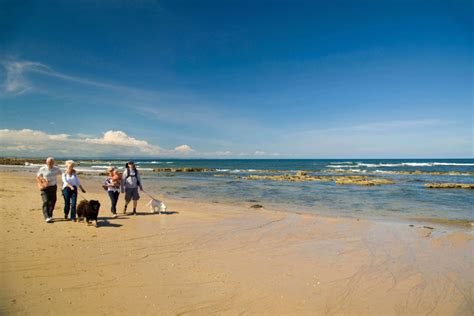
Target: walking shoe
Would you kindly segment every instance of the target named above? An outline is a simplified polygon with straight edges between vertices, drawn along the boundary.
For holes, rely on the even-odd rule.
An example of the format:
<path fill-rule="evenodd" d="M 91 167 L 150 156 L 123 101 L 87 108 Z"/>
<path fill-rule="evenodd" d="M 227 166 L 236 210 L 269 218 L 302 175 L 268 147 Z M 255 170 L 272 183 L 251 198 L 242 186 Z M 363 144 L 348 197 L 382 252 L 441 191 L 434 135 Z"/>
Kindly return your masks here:
<path fill-rule="evenodd" d="M 112 217 L 113 218 L 117 218 L 117 214 L 113 214 Z"/>
<path fill-rule="evenodd" d="M 49 216 L 46 220 L 47 223 L 51 223 L 53 219 L 50 217 Z"/>
<path fill-rule="evenodd" d="M 133 215 L 137 215 L 136 211 L 134 210 L 132 214 Z"/>

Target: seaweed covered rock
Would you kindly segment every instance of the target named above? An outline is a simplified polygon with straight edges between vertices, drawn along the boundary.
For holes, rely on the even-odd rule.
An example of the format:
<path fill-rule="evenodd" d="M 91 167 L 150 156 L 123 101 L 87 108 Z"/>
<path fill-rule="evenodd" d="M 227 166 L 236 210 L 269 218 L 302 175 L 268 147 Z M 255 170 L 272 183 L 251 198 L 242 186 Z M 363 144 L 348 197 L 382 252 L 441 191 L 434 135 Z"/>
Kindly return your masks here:
<path fill-rule="evenodd" d="M 333 180 L 333 177 L 329 176 L 307 176 L 286 174 L 284 175 L 270 175 L 266 176 L 256 175 L 252 175 L 244 177 L 245 179 L 250 180 L 262 180 L 283 181 L 295 182 L 316 181 L 329 182 Z"/>
<path fill-rule="evenodd" d="M 250 180 L 266 180 L 277 181 L 300 182 L 314 181 L 325 182 L 329 182 L 333 181 L 337 184 L 366 185 L 369 186 L 373 185 L 392 184 L 396 183 L 393 180 L 380 178 L 372 178 L 364 176 L 340 176 L 336 177 L 330 176 L 316 176 L 308 175 L 303 172 L 299 172 L 293 175 L 292 174 L 278 175 L 252 175 L 244 177 L 245 179 Z"/>
<path fill-rule="evenodd" d="M 335 183 L 339 185 L 359 185 L 370 186 L 377 185 L 392 184 L 396 183 L 393 180 L 381 178 L 371 178 L 363 176 L 348 176 L 344 177 L 336 177 L 335 179 Z"/>
<path fill-rule="evenodd" d="M 474 189 L 474 184 L 458 183 L 428 183 L 424 185 L 427 188 L 431 188 L 450 189 Z"/>

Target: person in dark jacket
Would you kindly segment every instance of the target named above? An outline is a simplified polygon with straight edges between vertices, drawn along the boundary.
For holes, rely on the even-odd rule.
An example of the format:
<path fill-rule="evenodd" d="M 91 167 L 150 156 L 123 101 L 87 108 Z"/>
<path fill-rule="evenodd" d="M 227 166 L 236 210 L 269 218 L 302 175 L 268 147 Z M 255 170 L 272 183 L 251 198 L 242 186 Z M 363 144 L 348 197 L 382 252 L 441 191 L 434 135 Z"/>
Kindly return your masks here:
<path fill-rule="evenodd" d="M 133 210 L 132 214 L 136 216 L 136 210 L 138 202 L 140 198 L 139 191 L 138 193 L 138 188 L 143 191 L 142 181 L 139 173 L 133 161 L 128 161 L 126 167 L 123 173 L 122 180 L 121 192 L 125 194 L 125 205 L 122 213 L 126 214 L 127 208 L 130 201 L 133 200 Z"/>

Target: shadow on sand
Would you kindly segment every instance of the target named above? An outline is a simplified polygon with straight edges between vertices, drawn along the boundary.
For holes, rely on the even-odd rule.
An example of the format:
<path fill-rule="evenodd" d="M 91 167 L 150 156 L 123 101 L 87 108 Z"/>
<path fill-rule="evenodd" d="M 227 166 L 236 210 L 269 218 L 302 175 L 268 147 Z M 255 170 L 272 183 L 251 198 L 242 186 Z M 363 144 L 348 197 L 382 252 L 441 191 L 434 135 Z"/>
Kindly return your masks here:
<path fill-rule="evenodd" d="M 115 228 L 123 226 L 122 224 L 113 223 L 111 222 L 106 218 L 99 218 L 97 222 L 97 228 L 104 227 L 111 227 Z"/>
<path fill-rule="evenodd" d="M 157 216 L 164 215 L 170 215 L 179 214 L 179 212 L 173 211 L 167 211 L 165 212 L 158 213 L 144 212 L 137 212 L 136 216 L 148 216 L 153 215 Z M 135 216 L 130 213 L 127 213 L 127 216 Z"/>

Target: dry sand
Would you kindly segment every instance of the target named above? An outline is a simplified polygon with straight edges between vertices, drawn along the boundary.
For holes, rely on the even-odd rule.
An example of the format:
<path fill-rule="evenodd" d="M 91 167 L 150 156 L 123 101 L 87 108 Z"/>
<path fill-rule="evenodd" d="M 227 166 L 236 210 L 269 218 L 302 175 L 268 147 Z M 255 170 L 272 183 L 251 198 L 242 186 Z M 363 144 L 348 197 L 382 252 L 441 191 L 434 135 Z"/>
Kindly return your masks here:
<path fill-rule="evenodd" d="M 146 213 L 146 197 L 139 202 L 139 216 L 121 216 L 116 219 L 110 218 L 110 203 L 105 191 L 89 190 L 85 197 L 99 200 L 102 204 L 98 228 L 61 220 L 63 201 L 59 191 L 54 224 L 45 223 L 40 209 L 41 200 L 32 174 L 2 171 L 0 175 L 1 271 L 0 314 L 41 314 L 68 315 L 209 314 L 382 315 L 401 314 L 472 315 L 474 308 L 473 234 L 470 228 L 456 227 L 446 228 L 435 224 L 433 231 L 416 222 L 413 228 L 406 223 L 400 223 L 321 217 L 282 212 L 216 203 L 202 203 L 165 199 L 171 214 L 159 215 Z M 86 190 L 100 187 L 89 179 L 81 179 Z M 119 210 L 124 206 L 120 196 Z"/>

